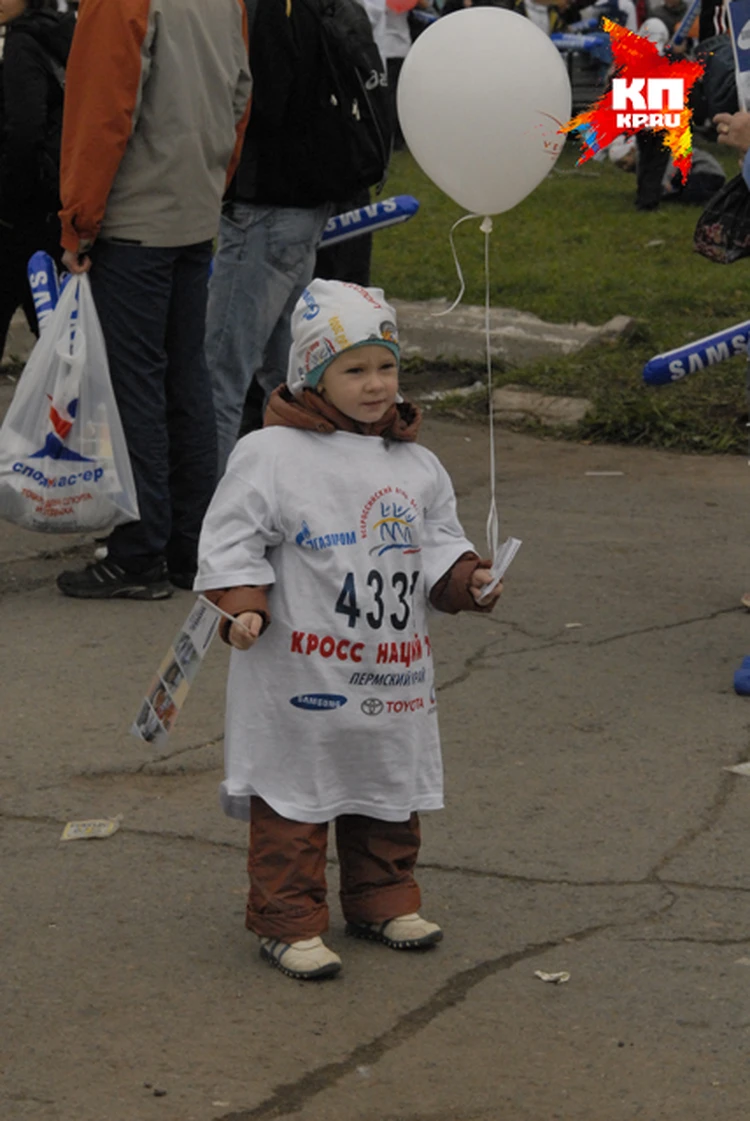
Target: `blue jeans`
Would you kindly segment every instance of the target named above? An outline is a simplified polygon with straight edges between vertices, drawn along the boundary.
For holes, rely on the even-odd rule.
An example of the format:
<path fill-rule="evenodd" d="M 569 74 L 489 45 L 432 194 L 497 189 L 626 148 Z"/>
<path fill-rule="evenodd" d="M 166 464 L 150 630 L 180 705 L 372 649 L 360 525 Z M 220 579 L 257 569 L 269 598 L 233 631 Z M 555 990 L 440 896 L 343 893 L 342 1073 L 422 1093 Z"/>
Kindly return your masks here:
<path fill-rule="evenodd" d="M 216 439 L 211 388 L 203 349 L 211 242 L 176 248 L 156 248 L 99 239 L 92 251 L 91 287 L 106 345 L 112 384 L 122 423 L 137 491 L 140 520 L 116 527 L 108 539 L 109 557 L 128 571 L 141 572 L 165 558 L 170 572 L 189 573 L 197 567 L 197 546 L 202 520 L 216 484 Z"/>
<path fill-rule="evenodd" d="M 316 247 L 331 212 L 329 205 L 312 208 L 272 207 L 233 201 L 226 206 L 220 222 L 219 240 L 209 290 L 206 336 L 206 355 L 212 381 L 218 440 L 218 471 L 221 476 L 239 433 L 244 401 L 254 376 L 267 396 L 286 379 L 291 340 L 290 323 L 293 308 L 313 274 Z"/>

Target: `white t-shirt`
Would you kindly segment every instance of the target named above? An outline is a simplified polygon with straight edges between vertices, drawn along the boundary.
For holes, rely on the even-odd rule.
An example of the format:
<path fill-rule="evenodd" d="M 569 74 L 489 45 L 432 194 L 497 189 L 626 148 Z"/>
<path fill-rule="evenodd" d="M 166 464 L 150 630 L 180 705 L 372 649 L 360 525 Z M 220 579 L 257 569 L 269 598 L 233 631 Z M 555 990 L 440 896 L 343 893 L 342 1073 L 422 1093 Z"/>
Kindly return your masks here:
<path fill-rule="evenodd" d="M 405 58 L 411 47 L 412 43 L 407 11 L 399 14 L 386 6 L 385 19 L 385 40 L 384 44 L 385 58 Z"/>
<path fill-rule="evenodd" d="M 361 814 L 388 821 L 404 821 L 413 810 L 439 809 L 444 801 L 432 658 L 426 620 L 429 590 L 463 553 L 472 549 L 457 519 L 453 489 L 445 469 L 431 452 L 414 444 L 337 431 L 327 434 L 274 426 L 244 437 L 233 452 L 203 524 L 196 590 L 268 584 L 272 624 L 249 651 L 232 651 L 227 692 L 225 748 L 226 775 L 220 795 L 228 815 L 248 819 L 250 795 L 258 794 L 279 814 L 294 821 L 323 822 L 342 814 Z"/>
<path fill-rule="evenodd" d="M 386 7 L 385 0 L 360 0 L 367 13 L 372 28 L 374 40 L 383 61 L 385 64 L 387 31 L 386 24 Z"/>
<path fill-rule="evenodd" d="M 542 30 L 545 34 L 549 34 L 550 16 L 549 7 L 533 0 L 524 0 L 524 8 L 526 16 Z"/>

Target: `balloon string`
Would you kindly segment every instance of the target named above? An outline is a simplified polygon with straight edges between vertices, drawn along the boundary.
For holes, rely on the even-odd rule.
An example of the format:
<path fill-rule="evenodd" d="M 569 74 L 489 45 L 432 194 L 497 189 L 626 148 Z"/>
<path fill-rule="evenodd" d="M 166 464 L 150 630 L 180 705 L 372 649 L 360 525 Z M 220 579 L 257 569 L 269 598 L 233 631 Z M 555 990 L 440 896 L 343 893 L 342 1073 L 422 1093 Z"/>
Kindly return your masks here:
<path fill-rule="evenodd" d="M 485 236 L 484 255 L 485 289 L 485 334 L 487 377 L 490 451 L 490 506 L 486 528 L 487 543 L 491 559 L 495 557 L 498 547 L 498 518 L 496 502 L 496 474 L 492 372 L 491 336 L 490 327 L 490 237 L 493 227 L 491 218 L 487 215 L 483 220 L 480 227 Z"/>
<path fill-rule="evenodd" d="M 444 311 L 433 313 L 435 317 L 446 315 L 453 311 L 461 301 L 465 291 L 465 282 L 458 257 L 453 236 L 455 231 L 459 225 L 468 220 L 479 217 L 477 214 L 468 214 L 457 220 L 451 228 L 449 235 L 449 239 L 455 265 L 460 285 L 460 290 L 457 297 L 451 306 Z"/>

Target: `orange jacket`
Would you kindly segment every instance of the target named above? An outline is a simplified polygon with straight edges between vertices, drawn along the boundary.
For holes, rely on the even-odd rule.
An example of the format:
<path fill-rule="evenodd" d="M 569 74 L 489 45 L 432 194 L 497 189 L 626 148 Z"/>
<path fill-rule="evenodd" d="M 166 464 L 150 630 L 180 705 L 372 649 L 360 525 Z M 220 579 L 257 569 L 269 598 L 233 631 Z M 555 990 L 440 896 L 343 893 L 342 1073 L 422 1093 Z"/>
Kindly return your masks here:
<path fill-rule="evenodd" d="M 252 83 L 248 66 L 246 12 L 243 0 L 82 0 L 67 69 L 61 160 L 62 244 L 66 249 L 84 253 L 98 236 L 124 239 L 150 246 L 179 246 L 207 240 L 215 235 L 223 192 L 238 162 L 249 112 Z"/>

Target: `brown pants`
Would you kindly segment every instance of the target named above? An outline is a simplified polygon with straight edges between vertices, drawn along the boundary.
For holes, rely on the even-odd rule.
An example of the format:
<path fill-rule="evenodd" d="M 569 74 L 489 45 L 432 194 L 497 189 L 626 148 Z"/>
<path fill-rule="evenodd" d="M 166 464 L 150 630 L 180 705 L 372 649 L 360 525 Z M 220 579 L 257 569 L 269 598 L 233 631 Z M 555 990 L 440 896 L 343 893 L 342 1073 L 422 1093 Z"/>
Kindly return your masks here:
<path fill-rule="evenodd" d="M 322 934 L 328 927 L 327 885 L 325 873 L 328 823 L 300 823 L 281 817 L 259 797 L 252 797 L 248 867 L 250 887 L 245 926 L 260 936 L 296 941 Z M 340 900 L 345 919 L 352 922 L 380 922 L 419 910 L 421 890 L 412 875 L 420 845 L 419 816 L 414 812 L 406 822 L 388 822 L 358 815 L 343 815 L 335 820 L 336 842 L 340 866 Z"/>

